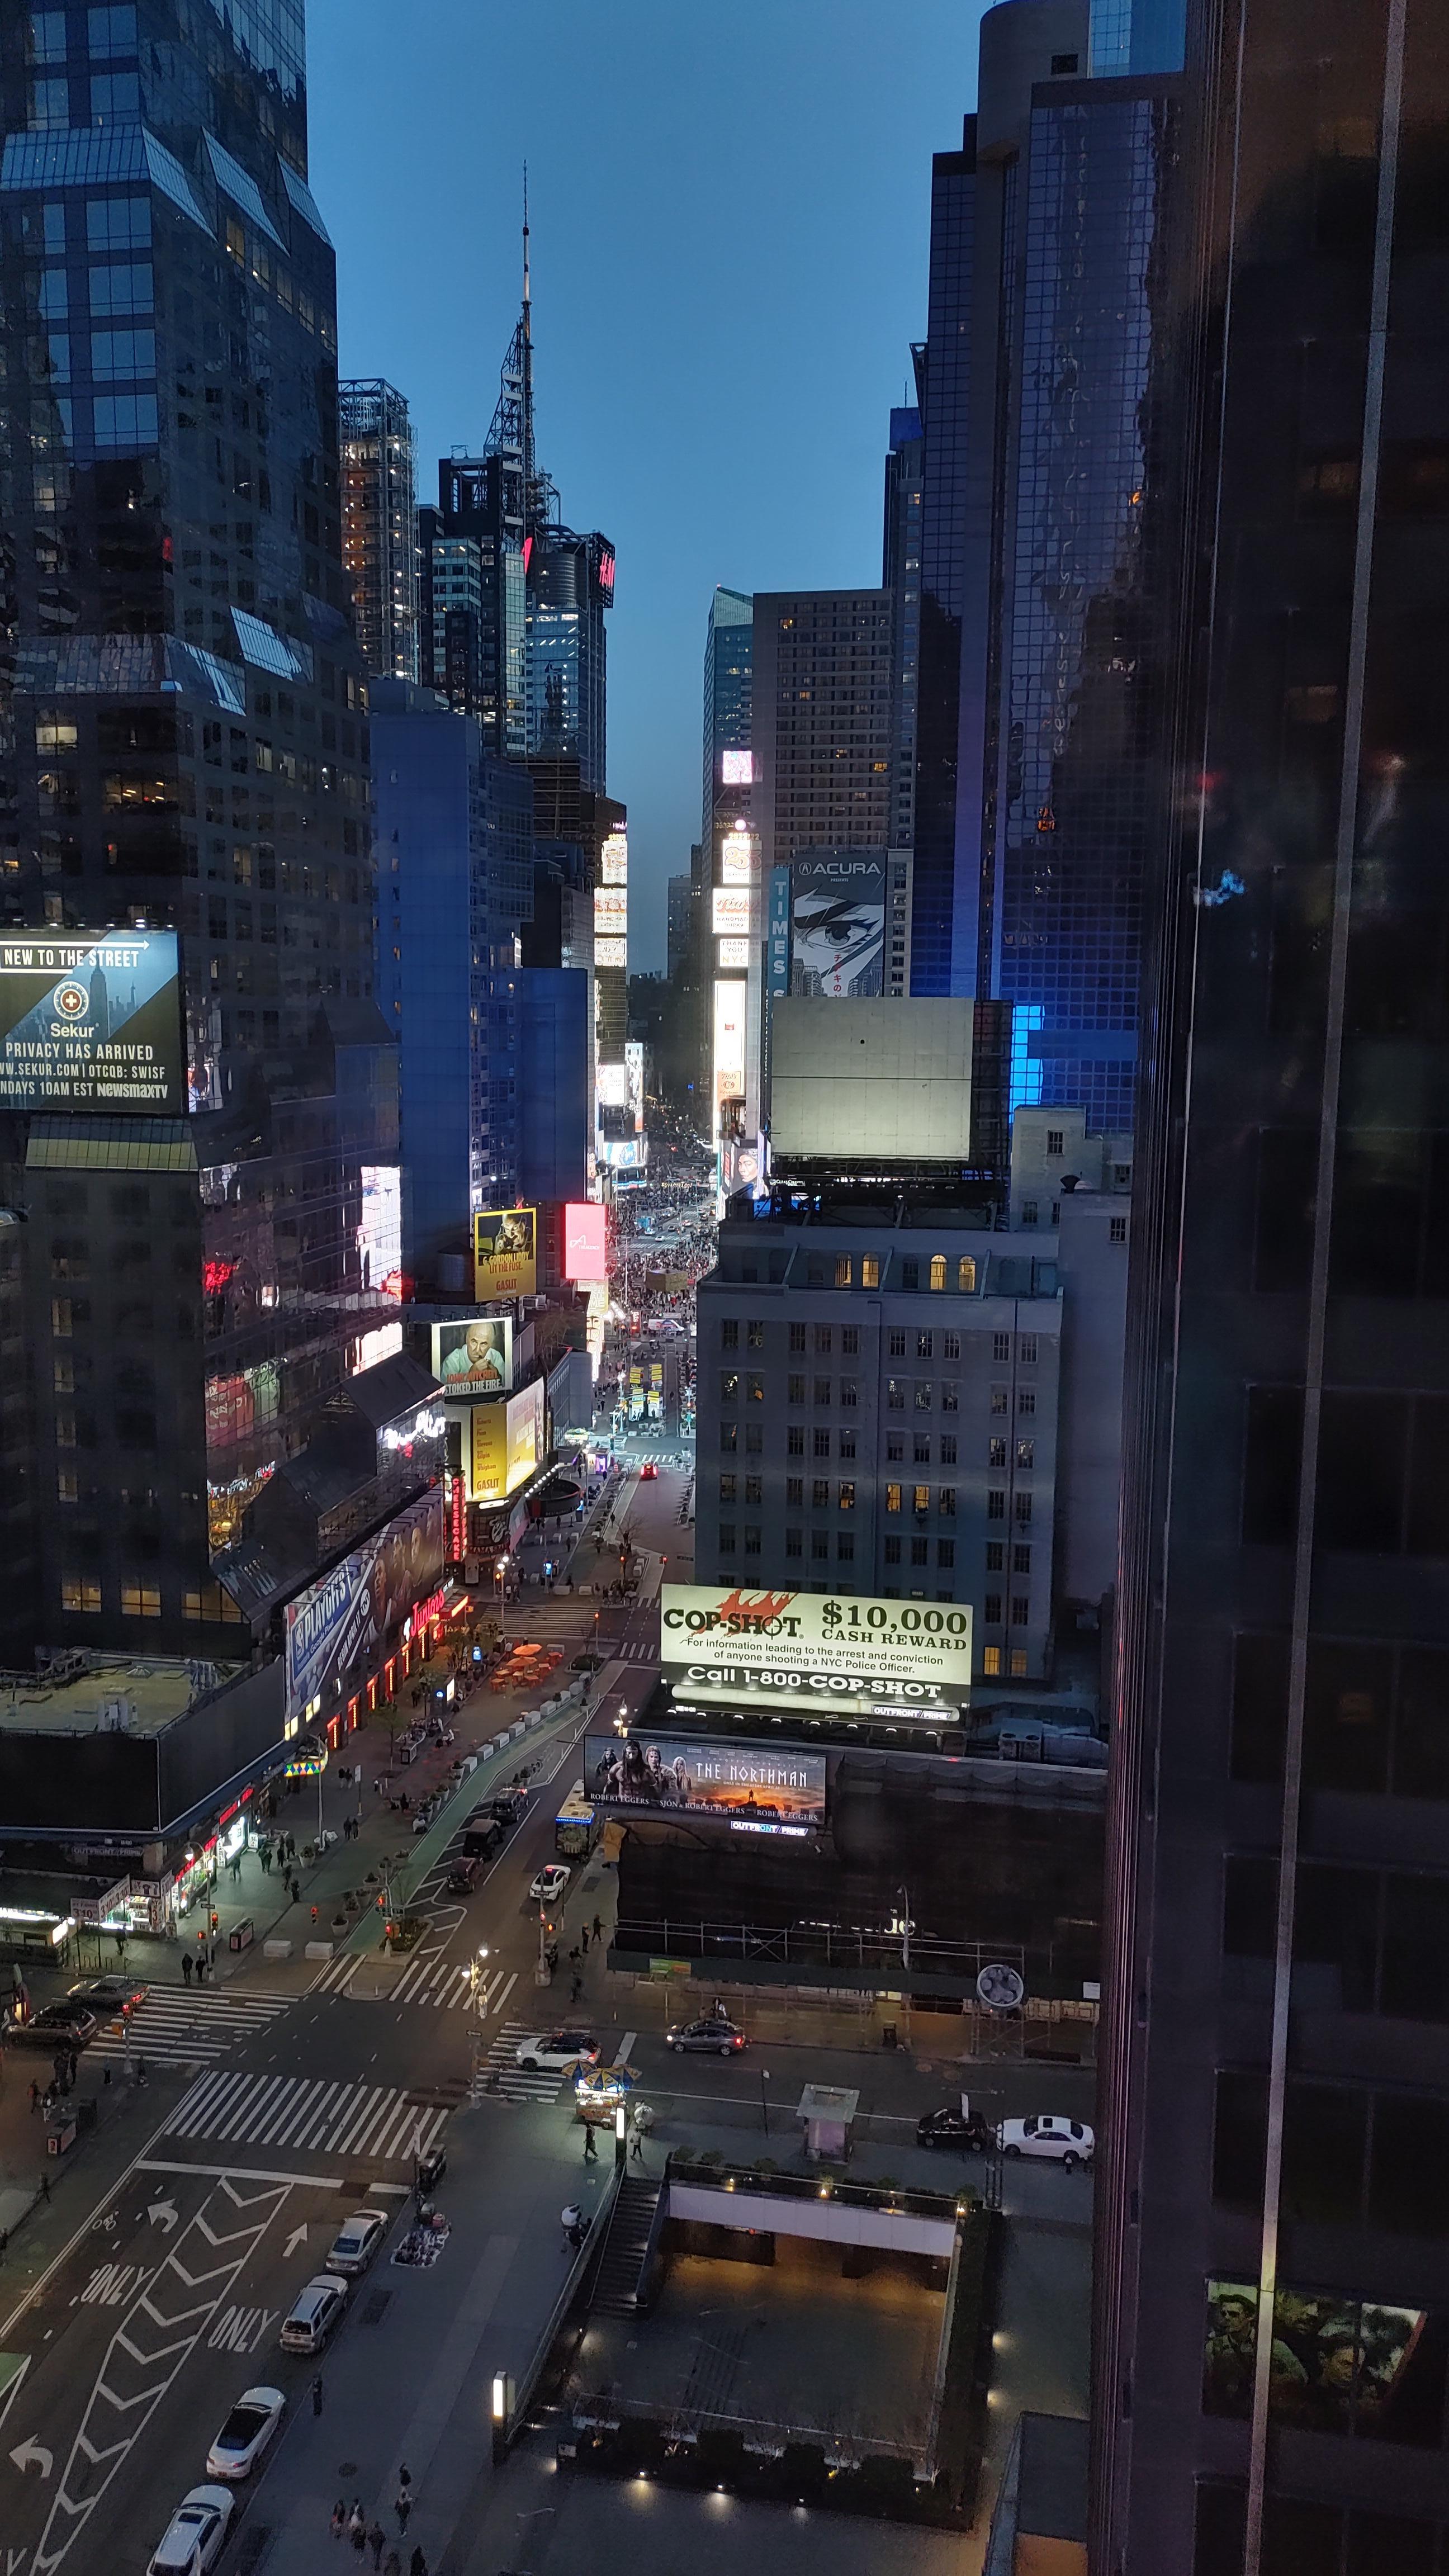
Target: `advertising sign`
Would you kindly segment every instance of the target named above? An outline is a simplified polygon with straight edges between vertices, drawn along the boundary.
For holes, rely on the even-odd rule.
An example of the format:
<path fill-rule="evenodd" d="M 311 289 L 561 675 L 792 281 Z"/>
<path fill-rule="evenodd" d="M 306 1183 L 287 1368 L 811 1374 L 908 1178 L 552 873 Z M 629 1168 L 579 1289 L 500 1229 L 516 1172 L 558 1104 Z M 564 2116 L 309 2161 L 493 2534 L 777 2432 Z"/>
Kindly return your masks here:
<path fill-rule="evenodd" d="M 628 1101 L 628 1072 L 624 1062 L 600 1060 L 596 1068 L 596 1099 L 599 1106 L 624 1109 Z"/>
<path fill-rule="evenodd" d="M 627 882 L 628 843 L 626 835 L 621 832 L 613 832 L 604 840 L 600 856 L 600 882 L 606 886 L 624 886 Z"/>
<path fill-rule="evenodd" d="M 882 992 L 886 895 L 886 862 L 883 854 L 820 852 L 798 856 L 792 863 L 792 992 L 854 999 Z"/>
<path fill-rule="evenodd" d="M 749 935 L 751 919 L 751 890 L 746 886 L 717 886 L 712 891 L 712 930 L 715 935 L 744 937 Z"/>
<path fill-rule="evenodd" d="M 791 874 L 788 867 L 778 867 L 771 870 L 769 892 L 767 951 L 768 992 L 773 996 L 788 994 L 790 986 L 790 936 Z"/>
<path fill-rule="evenodd" d="M 628 892 L 625 886 L 599 886 L 594 892 L 594 931 L 623 935 L 627 932 Z"/>
<path fill-rule="evenodd" d="M 176 933 L 167 931 L 85 932 L 72 935 L 45 931 L 0 934 L 0 1107 L 15 1110 L 73 1110 L 130 1114 L 182 1114 L 188 1106 Z"/>
<path fill-rule="evenodd" d="M 737 1587 L 669 1585 L 662 1586 L 661 1659 L 666 1665 L 729 1664 L 744 1674 L 812 1672 L 864 1681 L 955 1685 L 966 1698 L 971 1678 L 972 1611 L 969 1605 L 930 1605 L 837 1593 L 820 1595 L 785 1591 L 745 1592 Z"/>
<path fill-rule="evenodd" d="M 475 1215 L 475 1293 L 481 1301 L 535 1293 L 537 1284 L 537 1211 L 533 1208 L 517 1208 Z"/>
<path fill-rule="evenodd" d="M 720 1132 L 720 1108 L 726 1100 L 742 1097 L 745 1089 L 745 1068 L 747 984 L 741 979 L 716 979 L 713 989 L 713 1029 L 714 1135 Z"/>
<path fill-rule="evenodd" d="M 594 966 L 622 969 L 627 967 L 627 937 L 623 936 L 596 936 L 594 944 Z"/>
<path fill-rule="evenodd" d="M 726 786 L 750 785 L 753 781 L 752 751 L 746 749 L 724 749 L 721 755 L 722 764 L 721 783 Z"/>
<path fill-rule="evenodd" d="M 597 1202 L 567 1203 L 564 1213 L 564 1277 L 573 1284 L 604 1282 L 607 1278 L 606 1224 L 604 1207 Z"/>
<path fill-rule="evenodd" d="M 719 1818 L 733 1829 L 805 1837 L 825 1823 L 827 1766 L 824 1756 L 657 1735 L 644 1728 L 626 1738 L 590 1737 L 586 1745 L 585 1789 L 597 1802 L 626 1809 Z"/>
<path fill-rule="evenodd" d="M 444 1493 L 441 1484 L 423 1496 L 285 1608 L 286 1711 L 288 1720 L 304 1718 L 319 1700 L 323 1708 L 340 1697 L 348 1674 L 378 1648 L 413 1603 L 439 1586 L 444 1564 Z"/>
<path fill-rule="evenodd" d="M 544 1382 L 541 1378 L 503 1403 L 476 1406 L 471 1417 L 470 1465 L 471 1499 L 481 1503 L 496 1503 L 506 1498 L 535 1471 L 544 1454 Z"/>
<path fill-rule="evenodd" d="M 632 1114 L 636 1134 L 643 1134 L 645 1127 L 645 1049 L 643 1041 L 626 1041 L 624 1053 L 626 1077 L 627 1105 Z"/>
<path fill-rule="evenodd" d="M 754 884 L 756 845 L 753 835 L 742 829 L 725 834 L 721 844 L 719 881 L 723 886 L 746 887 Z"/>
<path fill-rule="evenodd" d="M 450 1396 L 489 1396 L 508 1393 L 513 1383 L 513 1322 L 511 1318 L 473 1317 L 431 1327 L 432 1372 Z"/>

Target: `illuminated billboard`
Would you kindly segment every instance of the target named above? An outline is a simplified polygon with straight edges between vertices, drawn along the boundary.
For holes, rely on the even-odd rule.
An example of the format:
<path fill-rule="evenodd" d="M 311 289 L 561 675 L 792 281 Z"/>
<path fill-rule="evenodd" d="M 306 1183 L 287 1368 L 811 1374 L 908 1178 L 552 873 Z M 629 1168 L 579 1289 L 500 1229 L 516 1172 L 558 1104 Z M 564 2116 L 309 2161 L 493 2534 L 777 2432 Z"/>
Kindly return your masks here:
<path fill-rule="evenodd" d="M 882 992 L 886 897 L 886 863 L 883 856 L 845 851 L 801 854 L 791 862 L 791 992 L 859 999 Z"/>
<path fill-rule="evenodd" d="M 803 1837 L 822 1828 L 825 1823 L 827 1767 L 824 1755 L 764 1749 L 654 1734 L 645 1727 L 622 1739 L 598 1735 L 587 1739 L 585 1790 L 596 1802 L 620 1809 L 720 1819 L 733 1829 Z"/>
<path fill-rule="evenodd" d="M 86 932 L 70 935 L 47 931 L 0 934 L 0 1108 L 178 1116 L 188 1108 L 176 936 L 173 931 Z"/>
<path fill-rule="evenodd" d="M 748 886 L 754 882 L 756 846 L 753 836 L 743 830 L 725 834 L 720 851 L 720 883 L 727 886 Z"/>
<path fill-rule="evenodd" d="M 306 1718 L 340 1698 L 351 1673 L 384 1644 L 391 1629 L 441 1582 L 444 1562 L 444 1489 L 439 1483 L 285 1608 L 285 1679 L 287 1720 Z"/>
<path fill-rule="evenodd" d="M 604 1207 L 597 1202 L 567 1203 L 564 1212 L 564 1278 L 574 1284 L 597 1283 L 607 1280 L 606 1221 Z"/>
<path fill-rule="evenodd" d="M 628 845 L 626 835 L 620 832 L 610 834 L 604 841 L 600 856 L 600 883 L 604 886 L 624 886 L 627 882 Z"/>
<path fill-rule="evenodd" d="M 971 1673 L 972 1615 L 970 1605 L 931 1605 L 838 1592 L 826 1594 L 667 1584 L 662 1587 L 661 1660 L 666 1666 L 725 1663 L 745 1674 L 768 1669 L 812 1670 L 846 1679 L 951 1685 L 968 1695 Z"/>
<path fill-rule="evenodd" d="M 503 1500 L 529 1478 L 544 1457 L 544 1381 L 540 1378 L 505 1402 L 475 1407 L 470 1424 L 470 1490 L 473 1501 L 487 1503 Z"/>
<path fill-rule="evenodd" d="M 489 1316 L 455 1320 L 431 1328 L 432 1372 L 450 1396 L 489 1396 L 508 1393 L 512 1385 L 513 1319 Z"/>
<path fill-rule="evenodd" d="M 537 1211 L 531 1207 L 476 1214 L 474 1221 L 475 1257 L 475 1293 L 480 1301 L 535 1293 L 537 1284 Z"/>
<path fill-rule="evenodd" d="M 726 786 L 748 785 L 753 783 L 753 760 L 751 750 L 735 748 L 722 750 L 721 783 Z"/>
<path fill-rule="evenodd" d="M 751 891 L 749 887 L 722 885 L 712 889 L 712 930 L 715 935 L 749 936 L 751 923 Z"/>
<path fill-rule="evenodd" d="M 596 936 L 594 944 L 594 962 L 597 967 L 609 967 L 623 969 L 627 967 L 627 937 L 612 935 L 602 937 Z"/>
<path fill-rule="evenodd" d="M 627 929 L 628 888 L 621 886 L 600 886 L 594 892 L 594 931 L 624 933 Z"/>
<path fill-rule="evenodd" d="M 717 963 L 721 969 L 747 969 L 751 961 L 751 944 L 748 939 L 732 938 L 721 938 L 718 943 Z"/>
<path fill-rule="evenodd" d="M 402 1243 L 400 1166 L 392 1165 L 363 1165 L 360 1171 L 361 1217 L 357 1232 L 357 1246 L 361 1262 L 363 1286 L 402 1299 L 405 1287 L 401 1266 Z"/>
<path fill-rule="evenodd" d="M 628 1076 L 626 1064 L 616 1061 L 599 1061 L 596 1070 L 596 1098 L 599 1106 L 622 1109 L 628 1106 Z"/>
<path fill-rule="evenodd" d="M 714 1133 L 720 1133 L 720 1111 L 724 1101 L 743 1097 L 745 1088 L 747 985 L 743 979 L 716 979 L 713 989 L 713 1057 Z"/>
<path fill-rule="evenodd" d="M 624 1057 L 626 1077 L 627 1105 L 632 1114 L 636 1133 L 643 1134 L 645 1125 L 645 1047 L 642 1041 L 629 1040 L 625 1043 Z"/>

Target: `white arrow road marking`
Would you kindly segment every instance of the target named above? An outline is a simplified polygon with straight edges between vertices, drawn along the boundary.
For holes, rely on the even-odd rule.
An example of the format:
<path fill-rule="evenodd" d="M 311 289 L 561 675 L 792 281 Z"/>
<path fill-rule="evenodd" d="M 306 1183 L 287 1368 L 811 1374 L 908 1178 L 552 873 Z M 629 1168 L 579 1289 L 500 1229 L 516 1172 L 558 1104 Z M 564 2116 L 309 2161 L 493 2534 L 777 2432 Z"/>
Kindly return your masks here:
<path fill-rule="evenodd" d="M 49 2480 L 53 2470 L 53 2454 L 32 2437 L 27 2437 L 26 2441 L 9 2452 L 12 2462 L 24 2473 L 33 2465 L 39 2465 L 42 2480 Z"/>
<path fill-rule="evenodd" d="M 148 2205 L 146 2214 L 152 2227 L 159 2225 L 168 2236 L 178 2222 L 179 2214 L 175 2204 L 167 2198 Z"/>
<path fill-rule="evenodd" d="M 291 2187 L 285 2183 L 248 2195 L 246 2204 L 225 2179 L 218 2181 L 203 2208 L 184 2226 L 177 2243 L 130 2304 L 100 2364 L 33 2562 L 30 2576 L 52 2576 L 182 2369 L 271 2223 L 283 2211 Z M 228 2258 L 222 2265 L 193 2271 L 188 2265 L 205 2265 L 205 2248 L 218 2242 L 204 2215 L 228 2198 L 236 2209 L 251 2205 L 251 2222 L 228 2238 Z M 200 2302 L 185 2295 L 205 2285 Z"/>
<path fill-rule="evenodd" d="M 10 2411 L 16 2396 L 28 2373 L 31 2356 L 14 2357 L 16 2364 L 12 2375 L 0 2396 L 0 2425 L 4 2422 Z"/>
<path fill-rule="evenodd" d="M 299 2248 L 306 2245 L 308 2232 L 307 2226 L 304 2222 L 298 2226 L 287 2240 L 283 2249 L 284 2256 L 289 2256 Z"/>
<path fill-rule="evenodd" d="M 6 2576 L 17 2576 L 17 2572 L 23 2565 L 28 2552 L 23 2549 L 17 2550 L 6 2547 Z"/>

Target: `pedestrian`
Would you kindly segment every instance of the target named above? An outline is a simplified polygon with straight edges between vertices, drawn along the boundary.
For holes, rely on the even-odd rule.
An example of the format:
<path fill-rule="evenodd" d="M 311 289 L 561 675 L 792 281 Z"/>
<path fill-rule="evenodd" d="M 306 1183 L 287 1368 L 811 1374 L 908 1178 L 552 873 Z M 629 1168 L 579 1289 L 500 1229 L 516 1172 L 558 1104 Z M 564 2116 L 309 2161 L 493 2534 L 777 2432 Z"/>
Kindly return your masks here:
<path fill-rule="evenodd" d="M 189 1989 L 192 1980 L 193 1968 L 193 1961 L 189 1951 L 182 1954 L 182 1971 L 184 1983 Z"/>
<path fill-rule="evenodd" d="M 195 1974 L 198 1987 L 203 1983 L 207 1973 L 208 1963 L 204 1955 L 197 1958 Z"/>
<path fill-rule="evenodd" d="M 601 1937 L 602 1929 L 601 1916 L 597 1912 L 593 1919 L 592 1930 L 596 1944 Z"/>
<path fill-rule="evenodd" d="M 380 2571 L 382 2553 L 386 2543 L 386 2534 L 380 2522 L 374 2519 L 367 2536 L 369 2545 L 372 2551 L 374 2568 Z"/>
<path fill-rule="evenodd" d="M 30 2109 L 32 2114 L 38 2109 L 41 2097 L 38 2084 L 33 2078 L 29 2086 Z"/>
<path fill-rule="evenodd" d="M 577 1970 L 580 1964 L 581 1952 L 576 1942 L 570 1949 L 568 1954 L 571 1967 Z"/>
<path fill-rule="evenodd" d="M 415 2547 L 411 2555 L 409 2565 L 409 2576 L 428 2576 L 427 2564 L 420 2545 Z"/>
<path fill-rule="evenodd" d="M 361 2507 L 360 2499 L 354 2499 L 347 2523 L 348 2536 L 356 2553 L 360 2556 L 366 2545 L 367 2521 Z"/>
<path fill-rule="evenodd" d="M 399 2469 L 399 2484 L 395 2507 L 401 2534 L 405 2535 L 408 2517 L 414 2503 L 413 2484 L 410 2471 L 404 2463 Z"/>
<path fill-rule="evenodd" d="M 581 1944 L 583 1953 L 587 1956 L 590 1938 L 590 1931 L 587 1923 L 582 1927 Z"/>
<path fill-rule="evenodd" d="M 313 2378 L 310 2387 L 312 2410 L 314 2418 L 320 2417 L 323 2411 L 324 2388 L 322 2376 L 319 2372 Z"/>
<path fill-rule="evenodd" d="M 260 1859 L 264 1877 L 270 1878 L 272 1864 L 272 1853 L 269 1845 L 264 1844 L 260 1850 Z"/>
<path fill-rule="evenodd" d="M 584 2133 L 583 2161 L 597 2160 L 597 2149 L 592 2122 L 585 2121 Z"/>
<path fill-rule="evenodd" d="M 330 2531 L 333 2540 L 341 2540 L 346 2529 L 347 2511 L 345 2499 L 340 2497 L 334 2505 L 330 2520 Z"/>
<path fill-rule="evenodd" d="M 636 2124 L 632 2131 L 630 2153 L 631 2159 L 643 2161 L 643 2149 L 644 2133 Z"/>

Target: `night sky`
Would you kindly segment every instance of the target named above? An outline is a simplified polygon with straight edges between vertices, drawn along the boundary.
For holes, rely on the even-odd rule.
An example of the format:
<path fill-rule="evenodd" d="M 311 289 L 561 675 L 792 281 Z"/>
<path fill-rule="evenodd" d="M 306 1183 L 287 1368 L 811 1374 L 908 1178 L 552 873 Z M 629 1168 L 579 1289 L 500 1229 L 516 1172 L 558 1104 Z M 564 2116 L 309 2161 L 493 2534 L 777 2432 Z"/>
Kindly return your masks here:
<path fill-rule="evenodd" d="M 890 405 L 908 399 L 909 340 L 924 336 L 930 154 L 956 148 L 975 85 L 977 0 L 929 0 L 895 11 L 873 0 L 561 0 L 510 8 L 479 0 L 308 0 L 312 183 L 338 248 L 341 372 L 386 377 L 407 395 L 419 441 L 419 498 L 435 499 L 437 456 L 485 437 L 518 301 L 521 163 L 529 162 L 539 451 L 575 528 L 601 527 L 618 546 L 617 606 L 610 621 L 609 789 L 630 807 L 632 966 L 664 965 L 664 879 L 685 866 L 700 825 L 701 662 L 712 587 L 846 586 L 880 580 L 881 480 Z"/>

